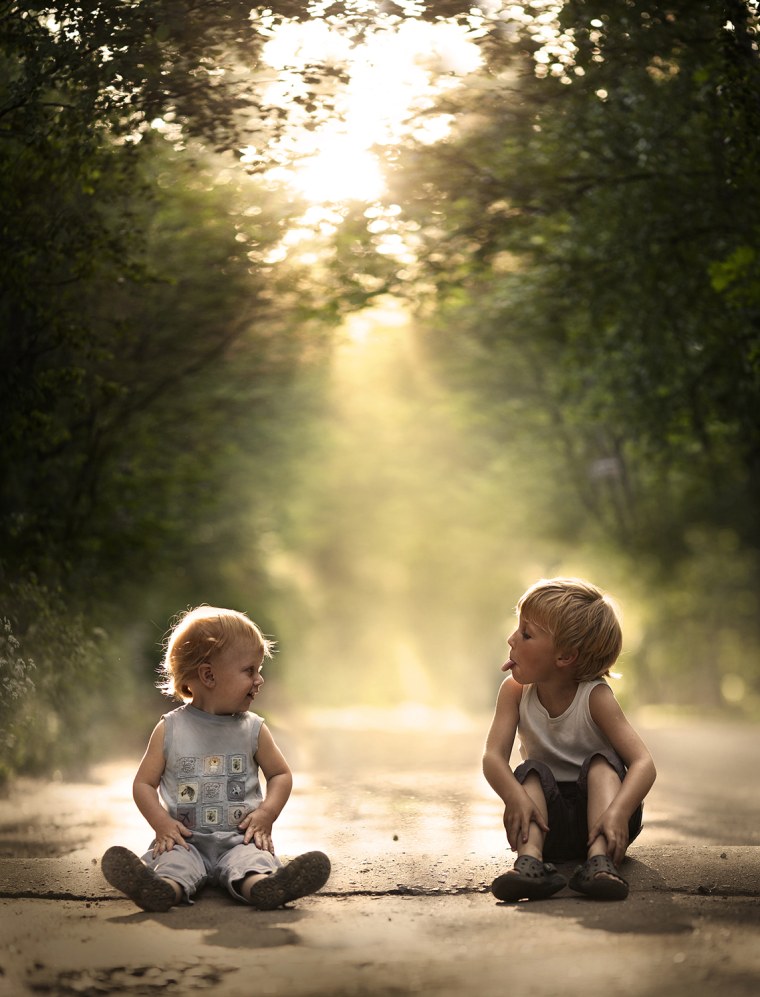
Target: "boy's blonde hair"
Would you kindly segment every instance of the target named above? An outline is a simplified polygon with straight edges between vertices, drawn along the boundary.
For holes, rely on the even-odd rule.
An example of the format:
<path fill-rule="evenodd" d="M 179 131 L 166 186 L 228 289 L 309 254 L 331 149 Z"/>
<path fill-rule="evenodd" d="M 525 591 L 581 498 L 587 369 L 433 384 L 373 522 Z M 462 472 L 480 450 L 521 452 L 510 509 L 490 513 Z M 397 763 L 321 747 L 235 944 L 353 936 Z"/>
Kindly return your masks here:
<path fill-rule="evenodd" d="M 157 686 L 163 694 L 181 701 L 190 701 L 193 695 L 187 682 L 197 675 L 198 668 L 204 662 L 213 661 L 226 646 L 240 640 L 248 641 L 256 652 L 263 651 L 264 657 L 270 657 L 275 643 L 264 637 L 258 626 L 243 613 L 232 610 L 202 605 L 178 616 L 166 640 L 164 657 L 159 670 L 162 676 Z"/>
<path fill-rule="evenodd" d="M 611 598 L 591 583 L 578 578 L 555 578 L 540 580 L 531 586 L 520 599 L 516 608 L 522 619 L 541 627 L 551 635 L 559 652 L 569 653 L 577 649 L 578 655 L 573 675 L 578 682 L 588 681 L 610 674 L 610 669 L 620 654 L 622 647 L 622 633 L 616 608 Z"/>

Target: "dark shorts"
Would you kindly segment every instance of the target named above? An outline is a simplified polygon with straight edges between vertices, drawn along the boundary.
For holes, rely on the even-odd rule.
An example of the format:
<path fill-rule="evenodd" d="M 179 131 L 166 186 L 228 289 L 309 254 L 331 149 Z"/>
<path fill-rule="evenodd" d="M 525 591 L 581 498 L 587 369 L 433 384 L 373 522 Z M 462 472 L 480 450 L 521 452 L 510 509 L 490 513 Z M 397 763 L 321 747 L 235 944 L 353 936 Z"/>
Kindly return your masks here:
<path fill-rule="evenodd" d="M 565 861 L 586 858 L 588 849 L 587 796 L 588 767 L 596 756 L 602 757 L 614 768 L 620 779 L 624 778 L 626 770 L 622 761 L 615 753 L 592 754 L 583 762 L 577 782 L 558 782 L 550 769 L 545 763 L 528 759 L 515 769 L 515 777 L 522 784 L 530 773 L 538 775 L 547 802 L 549 831 L 546 836 L 543 853 L 546 861 Z M 642 825 L 643 806 L 641 803 L 629 820 L 629 840 L 633 841 L 641 831 Z"/>

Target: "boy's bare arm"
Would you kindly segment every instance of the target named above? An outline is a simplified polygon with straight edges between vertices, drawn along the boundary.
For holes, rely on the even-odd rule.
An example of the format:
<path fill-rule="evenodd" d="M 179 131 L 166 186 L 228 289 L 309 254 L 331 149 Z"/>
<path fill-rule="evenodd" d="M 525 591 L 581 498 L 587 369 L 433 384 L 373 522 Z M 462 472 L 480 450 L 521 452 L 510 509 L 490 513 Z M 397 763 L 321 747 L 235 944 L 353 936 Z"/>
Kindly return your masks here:
<path fill-rule="evenodd" d="M 608 841 L 610 855 L 617 865 L 621 861 L 628 843 L 628 820 L 649 792 L 656 778 L 656 771 L 653 759 L 642 739 L 629 722 L 609 687 L 601 685 L 592 690 L 589 705 L 593 720 L 605 735 L 626 766 L 627 771 L 619 791 L 606 811 L 589 831 L 589 844 L 600 834 L 604 834 Z"/>
<path fill-rule="evenodd" d="M 507 678 L 500 687 L 494 717 L 487 737 L 483 758 L 483 772 L 488 782 L 505 804 L 504 824 L 510 846 L 515 850 L 520 842 L 526 843 L 531 822 L 535 823 L 545 832 L 549 830 L 543 816 L 515 777 L 509 764 L 519 719 L 519 704 L 523 688 L 511 678 Z"/>
<path fill-rule="evenodd" d="M 192 832 L 169 814 L 161 804 L 158 794 L 158 788 L 165 766 L 164 749 L 164 724 L 162 720 L 154 729 L 147 748 L 133 782 L 133 797 L 138 808 L 154 831 L 156 840 L 153 849 L 153 856 L 171 850 L 176 844 L 189 848 L 184 838 L 192 836 Z"/>
<path fill-rule="evenodd" d="M 260 728 L 256 760 L 266 780 L 266 795 L 260 806 L 245 817 L 238 826 L 244 833 L 244 844 L 252 842 L 260 849 L 275 853 L 272 838 L 272 826 L 288 801 L 292 788 L 292 773 L 286 760 L 276 744 L 267 726 L 263 724 Z"/>
<path fill-rule="evenodd" d="M 503 681 L 499 690 L 494 716 L 486 740 L 483 758 L 483 772 L 488 782 L 505 803 L 515 793 L 515 786 L 519 786 L 509 765 L 509 761 L 516 736 L 519 714 L 519 696 L 521 691 L 517 683 L 508 678 Z"/>

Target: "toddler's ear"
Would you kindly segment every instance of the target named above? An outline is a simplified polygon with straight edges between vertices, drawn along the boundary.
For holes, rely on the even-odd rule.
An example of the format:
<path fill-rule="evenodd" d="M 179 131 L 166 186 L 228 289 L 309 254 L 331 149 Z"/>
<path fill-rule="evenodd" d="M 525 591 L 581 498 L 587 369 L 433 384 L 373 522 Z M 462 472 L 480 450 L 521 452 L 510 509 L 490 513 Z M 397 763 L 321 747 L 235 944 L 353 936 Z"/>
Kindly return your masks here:
<path fill-rule="evenodd" d="M 203 685 L 210 688 L 214 685 L 215 681 L 211 665 L 207 662 L 203 662 L 199 667 L 198 672 L 199 677 Z"/>

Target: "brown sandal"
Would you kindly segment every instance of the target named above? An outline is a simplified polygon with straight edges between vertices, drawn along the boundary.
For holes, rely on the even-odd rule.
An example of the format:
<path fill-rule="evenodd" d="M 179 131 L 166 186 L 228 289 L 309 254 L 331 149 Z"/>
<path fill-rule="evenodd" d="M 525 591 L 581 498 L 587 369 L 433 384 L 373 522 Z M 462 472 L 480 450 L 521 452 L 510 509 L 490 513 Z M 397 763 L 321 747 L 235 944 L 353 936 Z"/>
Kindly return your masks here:
<path fill-rule="evenodd" d="M 607 855 L 598 855 L 590 858 L 584 863 L 576 868 L 568 884 L 571 889 L 594 899 L 611 900 L 624 900 L 629 894 L 629 885 L 619 872 Z"/>
<path fill-rule="evenodd" d="M 495 879 L 491 886 L 491 891 L 496 898 L 502 901 L 516 901 L 522 899 L 536 900 L 548 898 L 568 885 L 565 877 L 558 873 L 554 865 L 542 862 L 534 857 L 523 854 L 515 861 L 513 869 Z"/>

